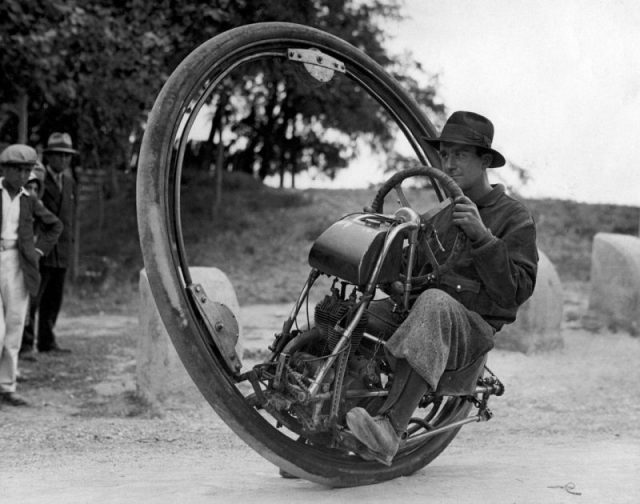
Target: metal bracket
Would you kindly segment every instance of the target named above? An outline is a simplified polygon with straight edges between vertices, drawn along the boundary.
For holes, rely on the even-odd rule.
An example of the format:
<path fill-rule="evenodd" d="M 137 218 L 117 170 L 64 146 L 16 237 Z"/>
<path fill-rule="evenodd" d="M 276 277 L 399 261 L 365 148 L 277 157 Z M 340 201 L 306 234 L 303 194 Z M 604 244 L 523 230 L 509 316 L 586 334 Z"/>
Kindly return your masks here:
<path fill-rule="evenodd" d="M 328 82 L 333 78 L 335 71 L 345 73 L 346 71 L 344 63 L 324 53 L 317 49 L 311 49 L 289 48 L 287 52 L 289 60 L 302 63 L 307 71 L 312 77 L 321 82 Z"/>
<path fill-rule="evenodd" d="M 239 335 L 239 327 L 235 316 L 231 310 L 224 304 L 214 301 L 207 297 L 203 287 L 199 284 L 192 284 L 187 286 L 187 290 L 192 296 L 206 326 L 208 335 L 210 335 L 212 344 L 220 354 L 228 368 L 234 373 L 238 374 L 242 366 L 241 361 L 237 354 L 235 349 Z"/>

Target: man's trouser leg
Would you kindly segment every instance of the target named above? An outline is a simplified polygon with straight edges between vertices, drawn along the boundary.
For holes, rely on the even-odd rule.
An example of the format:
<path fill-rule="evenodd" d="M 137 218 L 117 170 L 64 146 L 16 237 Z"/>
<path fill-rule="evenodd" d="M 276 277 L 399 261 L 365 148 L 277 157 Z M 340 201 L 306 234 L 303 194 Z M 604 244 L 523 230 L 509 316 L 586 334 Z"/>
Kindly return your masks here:
<path fill-rule="evenodd" d="M 443 373 L 448 370 L 462 369 L 493 348 L 493 339 L 495 331 L 479 314 L 469 310 L 448 294 L 438 289 L 429 289 L 421 294 L 414 304 L 410 313 L 387 342 L 386 348 L 396 359 L 406 359 L 414 371 L 418 372 L 432 388 L 436 389 Z"/>
<path fill-rule="evenodd" d="M 20 267 L 18 250 L 14 249 L 0 252 L 0 392 L 15 392 L 18 364 L 18 358 L 28 303 L 28 293 L 25 286 L 22 271 Z"/>
<path fill-rule="evenodd" d="M 42 280 L 42 286 L 39 297 L 37 345 L 38 351 L 46 352 L 56 345 L 54 329 L 61 306 L 63 297 L 66 268 L 52 268 L 44 266 L 40 268 Z"/>
<path fill-rule="evenodd" d="M 29 306 L 27 312 L 20 351 L 21 353 L 26 352 L 30 352 L 34 350 L 35 342 L 35 334 L 36 326 L 35 324 L 37 308 L 37 297 L 31 296 L 29 299 Z"/>

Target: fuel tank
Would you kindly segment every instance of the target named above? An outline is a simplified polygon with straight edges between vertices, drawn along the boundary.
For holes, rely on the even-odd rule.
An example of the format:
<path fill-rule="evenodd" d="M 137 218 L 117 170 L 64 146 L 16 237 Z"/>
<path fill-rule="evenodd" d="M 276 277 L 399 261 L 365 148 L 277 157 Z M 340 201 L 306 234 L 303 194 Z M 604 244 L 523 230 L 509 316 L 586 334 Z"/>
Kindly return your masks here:
<path fill-rule="evenodd" d="M 309 263 L 311 267 L 316 268 L 321 272 L 341 279 L 358 286 L 365 286 L 373 270 L 384 243 L 386 235 L 392 227 L 392 222 L 388 219 L 375 214 L 364 213 L 349 215 L 333 224 L 320 235 L 311 248 L 309 255 Z M 384 261 L 377 283 L 389 283 L 398 279 L 402 266 L 402 254 L 404 238 L 404 233 L 400 233 L 394 240 Z"/>

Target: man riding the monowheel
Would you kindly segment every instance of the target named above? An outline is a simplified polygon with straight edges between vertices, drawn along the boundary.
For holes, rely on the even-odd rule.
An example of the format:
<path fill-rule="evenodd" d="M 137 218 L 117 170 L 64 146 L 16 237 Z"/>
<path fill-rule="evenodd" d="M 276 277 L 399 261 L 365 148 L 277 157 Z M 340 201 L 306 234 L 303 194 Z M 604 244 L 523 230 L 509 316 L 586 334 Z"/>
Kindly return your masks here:
<path fill-rule="evenodd" d="M 439 138 L 426 140 L 438 149 L 443 171 L 453 179 L 465 195 L 455 199 L 452 211 L 452 223 L 466 235 L 466 247 L 454 266 L 436 285 L 426 289 L 417 297 L 409 313 L 386 342 L 386 349 L 395 360 L 394 378 L 386 401 L 377 416 L 373 417 L 362 407 L 353 408 L 346 415 L 347 428 L 365 446 L 358 454 L 390 466 L 412 416 L 424 395 L 436 389 L 443 374 L 447 371 L 464 369 L 493 348 L 495 335 L 504 325 L 514 321 L 518 309 L 532 294 L 535 286 L 538 259 L 535 224 L 531 214 L 523 204 L 505 193 L 503 185 L 489 183 L 487 169 L 505 165 L 505 158 L 491 147 L 494 131 L 493 124 L 486 118 L 473 112 L 457 111 L 448 118 Z"/>

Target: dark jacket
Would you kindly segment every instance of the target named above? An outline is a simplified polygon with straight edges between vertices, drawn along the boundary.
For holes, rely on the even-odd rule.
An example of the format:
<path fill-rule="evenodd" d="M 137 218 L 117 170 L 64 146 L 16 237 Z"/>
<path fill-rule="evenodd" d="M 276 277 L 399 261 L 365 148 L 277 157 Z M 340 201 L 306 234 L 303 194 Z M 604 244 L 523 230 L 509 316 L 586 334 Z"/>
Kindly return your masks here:
<path fill-rule="evenodd" d="M 457 299 L 469 309 L 478 313 L 498 331 L 504 324 L 514 322 L 517 310 L 533 293 L 536 280 L 538 258 L 535 223 L 530 213 L 522 203 L 507 195 L 502 185 L 495 185 L 489 193 L 476 202 L 479 212 L 484 224 L 490 231 L 491 235 L 480 242 L 467 244 L 467 248 L 450 273 L 444 274 L 439 287 Z"/>
<path fill-rule="evenodd" d="M 63 181 L 62 192 L 47 169 L 44 184 L 44 192 L 42 200 L 46 208 L 59 218 L 64 227 L 57 243 L 53 248 L 42 260 L 42 265 L 49 267 L 60 268 L 68 268 L 72 263 L 73 246 L 74 236 L 74 227 L 76 199 L 76 184 L 74 179 L 66 173 L 63 174 Z"/>
<path fill-rule="evenodd" d="M 40 282 L 39 264 L 40 256 L 36 248 L 46 254 L 52 249 L 61 233 L 63 228 L 61 221 L 49 211 L 43 205 L 36 197 L 23 192 L 20 196 L 20 211 L 18 227 L 18 248 L 21 268 L 24 276 L 25 285 L 30 295 L 37 295 Z M 39 231 L 37 237 L 34 241 L 34 227 L 37 223 Z M 2 208 L 0 204 L 0 223 L 2 219 Z"/>

